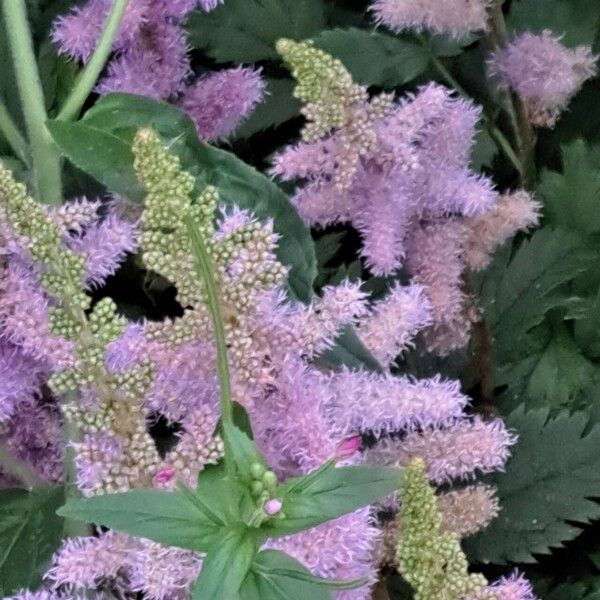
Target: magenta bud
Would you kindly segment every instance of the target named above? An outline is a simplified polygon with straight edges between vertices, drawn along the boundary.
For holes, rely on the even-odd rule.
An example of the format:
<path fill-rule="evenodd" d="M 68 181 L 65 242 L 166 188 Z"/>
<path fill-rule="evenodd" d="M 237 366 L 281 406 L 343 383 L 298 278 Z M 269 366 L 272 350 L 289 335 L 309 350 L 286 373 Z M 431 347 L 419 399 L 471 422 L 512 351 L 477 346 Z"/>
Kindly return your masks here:
<path fill-rule="evenodd" d="M 282 502 L 278 499 L 274 498 L 266 501 L 263 506 L 263 509 L 266 514 L 272 516 L 280 512 L 282 506 Z"/>
<path fill-rule="evenodd" d="M 357 435 L 345 439 L 341 441 L 338 445 L 336 450 L 335 457 L 339 460 L 348 458 L 354 454 L 359 448 L 361 444 L 361 435 Z"/>
<path fill-rule="evenodd" d="M 163 466 L 157 470 L 152 479 L 153 484 L 158 487 L 160 487 L 170 482 L 176 474 L 176 470 L 170 466 Z"/>

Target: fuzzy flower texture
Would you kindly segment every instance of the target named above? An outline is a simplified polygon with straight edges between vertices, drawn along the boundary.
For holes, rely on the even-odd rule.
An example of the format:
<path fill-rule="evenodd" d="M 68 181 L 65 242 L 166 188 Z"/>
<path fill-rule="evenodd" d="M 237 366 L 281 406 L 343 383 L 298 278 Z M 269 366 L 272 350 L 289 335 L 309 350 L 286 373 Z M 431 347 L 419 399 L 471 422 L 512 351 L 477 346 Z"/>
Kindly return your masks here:
<path fill-rule="evenodd" d="M 388 301 L 396 307 L 378 309 L 378 324 L 366 323 L 363 330 L 365 342 L 387 338 L 385 324 L 393 322 L 395 313 L 415 319 L 419 326 L 428 324 L 425 334 L 429 349 L 443 355 L 466 344 L 477 312 L 464 285 L 465 270 L 486 267 L 491 250 L 518 231 L 536 225 L 539 206 L 524 190 L 499 195 L 490 180 L 469 170 L 469 159 L 481 109 L 438 84 L 428 84 L 399 102 L 386 93 L 369 99 L 366 88 L 355 84 L 343 64 L 310 44 L 283 39 L 278 42 L 277 48 L 297 81 L 295 94 L 304 104 L 303 112 L 308 119 L 301 140 L 275 157 L 272 173 L 284 180 L 296 180 L 299 184 L 292 199 L 304 221 L 317 227 L 349 221 L 362 236 L 362 257 L 375 275 L 390 275 L 403 267 L 422 290 L 429 307 L 427 316 L 415 313 L 416 306 L 423 306 L 423 300 L 402 290 L 393 291 Z M 386 364 L 396 353 L 382 349 L 377 356 Z"/>
<path fill-rule="evenodd" d="M 201 468 L 220 459 L 223 444 L 214 430 L 219 417 L 214 344 L 210 317 L 191 257 L 185 222 L 192 219 L 205 241 L 218 277 L 235 399 L 247 408 L 257 445 L 280 480 L 308 472 L 334 456 L 346 463 L 403 465 L 415 457 L 421 458 L 429 482 L 462 487 L 480 474 L 503 468 L 516 437 L 500 421 L 467 416 L 468 398 L 461 393 L 458 382 L 438 378 L 420 379 L 341 369 L 326 372 L 313 366 L 313 358 L 332 345 L 343 325 L 356 324 L 374 332 L 378 320 L 388 323 L 394 306 L 407 306 L 406 317 L 394 323 L 395 350 L 388 339 L 371 338 L 371 347 L 383 357 L 402 350 L 426 321 L 427 302 L 422 284 L 395 287 L 388 299 L 372 306 L 356 284 L 345 283 L 336 288 L 328 288 L 308 305 L 287 299 L 284 290 L 286 269 L 276 257 L 277 239 L 272 222 L 259 222 L 236 206 L 222 211 L 215 224 L 219 193 L 209 186 L 191 201 L 195 182 L 152 130 L 140 130 L 134 142 L 135 170 L 148 195 L 140 224 L 129 224 L 111 210 L 99 212 L 96 202 L 79 201 L 45 213 L 5 169 L 0 170 L 1 221 L 3 242 L 2 369 L 13 373 L 0 387 L 4 431 L 0 442 L 51 480 L 62 479 L 57 453 L 39 452 L 44 440 L 31 439 L 35 414 L 45 426 L 35 435 L 49 438 L 47 445 L 60 449 L 61 421 L 68 418 L 82 435 L 74 445 L 77 486 L 85 496 L 151 486 L 170 489 L 179 477 L 193 485 Z M 67 539 L 56 554 L 39 593 L 24 592 L 14 598 L 72 598 L 87 591 L 104 597 L 128 597 L 140 591 L 147 600 L 183 599 L 202 565 L 202 555 L 113 532 L 97 532 L 95 536 Z M 382 560 L 380 548 L 383 526 L 376 518 L 381 506 L 367 507 L 307 531 L 269 542 L 269 546 L 286 552 L 318 575 L 340 579 L 365 577 L 368 583 L 360 589 L 336 593 L 337 600 L 367 600 Z M 145 265 L 175 283 L 183 316 L 161 322 L 124 323 L 109 298 L 90 306 L 86 291 L 138 245 Z M 484 526 L 498 510 L 493 490 L 471 484 L 447 501 L 448 528 L 456 527 L 454 515 L 462 515 L 462 531 L 471 533 Z M 159 453 L 147 427 L 158 415 L 179 426 L 176 443 L 166 454 Z M 377 441 L 368 451 L 359 449 L 360 436 L 369 431 Z M 90 249 L 85 242 L 101 235 L 112 242 Z M 25 325 L 16 316 L 23 306 L 34 306 Z M 110 266 L 98 248 L 112 248 L 114 261 Z M 386 509 L 396 511 L 398 499 L 387 498 Z M 473 511 L 473 498 L 477 497 L 482 511 Z M 56 409 L 56 398 L 61 398 L 63 416 Z M 43 419 L 48 410 L 56 415 L 53 421 Z"/>
<path fill-rule="evenodd" d="M 216 8 L 223 0 L 129 0 L 113 46 L 114 54 L 96 88 L 97 93 L 123 92 L 171 102 L 183 109 L 195 123 L 200 137 L 208 142 L 228 136 L 262 99 L 264 94 L 264 83 L 257 69 L 239 67 L 220 71 L 195 79 L 191 70 L 185 31 L 182 24 L 189 12 L 199 9 L 207 12 Z M 112 4 L 112 0 L 88 0 L 67 14 L 58 18 L 53 25 L 52 37 L 60 53 L 81 62 L 87 62 L 92 54 Z"/>
<path fill-rule="evenodd" d="M 585 81 L 596 75 L 597 69 L 596 64 L 598 57 L 592 54 L 591 46 L 580 46 L 569 48 L 563 45 L 559 39 L 546 30 L 540 34 L 524 33 L 518 36 L 493 54 L 489 62 L 490 73 L 503 85 L 509 87 L 519 95 L 525 103 L 529 118 L 534 125 L 552 127 L 560 114 Z"/>

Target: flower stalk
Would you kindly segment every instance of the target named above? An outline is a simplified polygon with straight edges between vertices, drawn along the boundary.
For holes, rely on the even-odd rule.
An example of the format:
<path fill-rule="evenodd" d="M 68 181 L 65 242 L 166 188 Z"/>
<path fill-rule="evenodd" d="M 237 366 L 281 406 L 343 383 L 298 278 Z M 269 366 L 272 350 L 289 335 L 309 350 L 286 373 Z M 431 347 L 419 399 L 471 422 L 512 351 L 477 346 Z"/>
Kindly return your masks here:
<path fill-rule="evenodd" d="M 30 142 L 34 181 L 37 198 L 46 204 L 58 205 L 62 199 L 61 163 L 59 152 L 46 126 L 47 116 L 44 96 L 38 69 L 28 20 L 25 0 L 1 0 L 8 41 L 11 50 L 15 74 L 28 136 Z"/>

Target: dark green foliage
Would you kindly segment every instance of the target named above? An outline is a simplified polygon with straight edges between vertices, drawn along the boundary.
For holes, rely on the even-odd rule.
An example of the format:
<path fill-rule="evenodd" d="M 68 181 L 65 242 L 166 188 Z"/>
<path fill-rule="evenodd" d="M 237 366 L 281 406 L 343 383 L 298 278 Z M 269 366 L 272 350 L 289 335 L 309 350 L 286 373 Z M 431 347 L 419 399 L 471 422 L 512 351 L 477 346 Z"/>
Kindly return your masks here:
<path fill-rule="evenodd" d="M 357 83 L 365 85 L 374 85 L 389 88 L 405 84 L 422 74 L 429 64 L 429 54 L 427 48 L 417 42 L 409 41 L 384 33 L 367 31 L 363 29 L 350 28 L 345 30 L 339 29 L 324 31 L 314 38 L 315 45 L 342 61 Z"/>
<path fill-rule="evenodd" d="M 63 534 L 64 521 L 54 513 L 64 501 L 64 490 L 61 486 L 54 488 L 39 488 L 32 492 L 14 489 L 0 490 L 0 596 L 5 597 L 21 588 L 36 588 L 39 584 L 52 555 L 57 549 Z"/>
<path fill-rule="evenodd" d="M 578 535 L 583 525 L 600 516 L 600 505 L 591 498 L 600 497 L 600 427 L 596 426 L 585 434 L 588 418 L 585 413 L 568 414 L 565 410 L 550 420 L 548 408 L 525 412 L 522 408 L 506 417 L 507 424 L 519 434 L 519 442 L 514 448 L 505 473 L 496 474 L 489 479 L 497 488 L 502 511 L 486 530 L 467 541 L 466 546 L 469 556 L 475 561 L 500 563 L 515 562 L 529 563 L 535 561 L 535 555 L 547 554 L 551 549 Z"/>
<path fill-rule="evenodd" d="M 275 42 L 281 37 L 288 37 L 294 39 L 304 39 L 312 36 L 326 25 L 324 3 L 320 0 L 230 0 L 208 14 L 198 12 L 191 15 L 187 23 L 188 38 L 193 47 L 202 49 L 204 53 L 220 62 L 246 63 L 278 58 L 275 48 Z"/>

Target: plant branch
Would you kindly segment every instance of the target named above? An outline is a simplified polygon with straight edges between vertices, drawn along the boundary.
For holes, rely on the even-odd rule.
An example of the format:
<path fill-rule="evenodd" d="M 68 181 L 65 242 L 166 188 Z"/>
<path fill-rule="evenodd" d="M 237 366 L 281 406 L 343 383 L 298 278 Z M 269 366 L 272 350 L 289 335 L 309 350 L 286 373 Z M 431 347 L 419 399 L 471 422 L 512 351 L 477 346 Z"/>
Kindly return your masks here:
<path fill-rule="evenodd" d="M 47 204 L 59 204 L 62 200 L 61 164 L 59 152 L 46 126 L 47 116 L 43 91 L 38 71 L 28 19 L 25 0 L 2 0 L 2 6 L 8 40 L 11 51 L 15 74 L 30 145 L 36 192 L 38 199 Z"/>
<path fill-rule="evenodd" d="M 21 481 L 26 487 L 29 490 L 47 485 L 45 481 L 39 477 L 32 467 L 25 462 L 15 457 L 4 447 L 0 445 L 0 467 L 3 472 Z"/>
<path fill-rule="evenodd" d="M 3 101 L 0 101 L 0 131 L 4 136 L 7 142 L 15 154 L 27 167 L 31 166 L 27 142 L 22 134 L 14 122 Z"/>
<path fill-rule="evenodd" d="M 128 0 L 114 0 L 113 4 L 93 54 L 83 71 L 79 75 L 72 90 L 56 118 L 59 120 L 71 120 L 76 117 L 92 90 L 111 52 L 113 42 L 122 19 Z"/>

